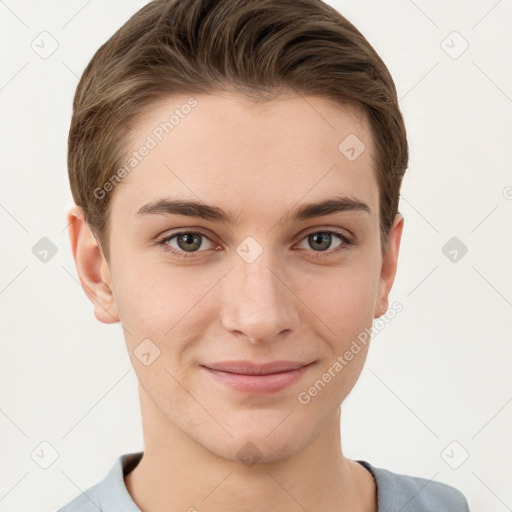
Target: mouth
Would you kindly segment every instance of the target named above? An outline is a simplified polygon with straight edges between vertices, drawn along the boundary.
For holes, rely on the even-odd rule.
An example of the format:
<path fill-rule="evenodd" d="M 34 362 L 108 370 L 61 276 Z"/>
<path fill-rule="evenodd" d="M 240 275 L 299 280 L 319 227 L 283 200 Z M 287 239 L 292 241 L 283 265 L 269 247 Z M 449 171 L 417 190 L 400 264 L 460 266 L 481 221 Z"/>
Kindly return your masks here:
<path fill-rule="evenodd" d="M 292 385 L 298 381 L 315 362 L 281 361 L 276 361 L 264 364 L 255 364 L 248 361 L 225 361 L 227 362 L 214 363 L 202 366 L 215 380 L 237 391 L 252 394 L 264 394 L 277 392 Z"/>

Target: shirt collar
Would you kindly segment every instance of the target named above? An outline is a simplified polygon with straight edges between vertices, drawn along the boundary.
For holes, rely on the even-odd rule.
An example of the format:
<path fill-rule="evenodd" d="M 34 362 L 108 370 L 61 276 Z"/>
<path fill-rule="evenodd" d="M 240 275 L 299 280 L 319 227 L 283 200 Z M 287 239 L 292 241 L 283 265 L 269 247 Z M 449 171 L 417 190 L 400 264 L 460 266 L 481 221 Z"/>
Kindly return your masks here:
<path fill-rule="evenodd" d="M 118 512 L 121 510 L 124 512 L 141 512 L 133 500 L 126 487 L 124 480 L 124 476 L 130 472 L 141 460 L 143 451 L 124 454 L 117 458 L 115 462 L 104 479 L 100 484 L 98 492 L 101 512 Z"/>
<path fill-rule="evenodd" d="M 137 466 L 143 455 L 143 451 L 124 454 L 117 458 L 105 478 L 100 482 L 98 493 L 101 512 L 117 512 L 121 510 L 124 512 L 141 512 L 133 500 L 127 489 L 124 481 L 124 477 Z M 369 462 L 362 460 L 356 460 L 372 474 L 376 485 L 378 504 L 378 512 L 387 512 L 387 509 L 382 508 L 381 504 L 383 505 L 388 497 L 384 486 L 379 486 L 379 480 L 376 475 L 377 471 Z"/>

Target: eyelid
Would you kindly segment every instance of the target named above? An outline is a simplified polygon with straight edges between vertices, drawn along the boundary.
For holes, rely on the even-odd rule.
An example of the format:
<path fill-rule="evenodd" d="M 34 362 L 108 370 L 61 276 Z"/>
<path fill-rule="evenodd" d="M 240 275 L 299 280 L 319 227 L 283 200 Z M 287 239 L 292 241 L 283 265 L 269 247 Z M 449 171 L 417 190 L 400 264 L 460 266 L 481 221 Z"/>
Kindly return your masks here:
<path fill-rule="evenodd" d="M 334 257 L 341 254 L 351 247 L 356 245 L 354 237 L 346 235 L 345 233 L 338 229 L 328 228 L 317 228 L 305 233 L 300 239 L 296 245 L 301 243 L 313 234 L 320 233 L 325 233 L 336 236 L 340 239 L 341 242 L 339 246 L 323 251 L 315 251 L 311 249 L 299 249 L 299 250 L 308 252 L 314 259 Z"/>
<path fill-rule="evenodd" d="M 323 232 L 334 233 L 352 242 L 354 237 L 348 230 L 340 228 L 335 228 L 324 226 L 316 227 L 304 228 L 297 236 L 301 242 L 306 236 L 314 233 Z M 213 238 L 201 228 L 187 228 L 180 228 L 176 231 L 166 233 L 160 237 L 158 237 L 158 242 L 167 241 L 171 238 L 180 234 L 187 233 L 195 233 L 200 234 L 213 243 Z"/>
<path fill-rule="evenodd" d="M 355 238 L 351 232 L 346 229 L 337 227 L 321 226 L 313 226 L 315 227 L 307 228 L 300 233 L 299 234 L 301 240 L 305 237 L 315 233 L 324 232 L 330 233 L 334 233 L 340 236 L 346 240 L 352 242 Z"/>
<path fill-rule="evenodd" d="M 327 233 L 337 235 L 342 241 L 341 245 L 334 249 L 330 249 L 324 252 L 311 250 L 307 251 L 318 255 L 317 258 L 323 254 L 330 255 L 336 254 L 345 250 L 350 246 L 355 244 L 355 238 L 352 234 L 348 235 L 342 228 L 323 227 L 314 226 L 303 230 L 298 236 L 300 237 L 296 245 L 300 243 L 307 237 L 316 233 Z M 202 228 L 193 228 L 179 228 L 173 232 L 165 234 L 158 239 L 158 244 L 166 251 L 183 258 L 191 258 L 202 252 L 207 252 L 216 249 L 209 249 L 192 252 L 180 251 L 166 244 L 170 240 L 182 234 L 198 234 L 204 237 L 212 244 L 217 244 Z"/>
<path fill-rule="evenodd" d="M 163 236 L 158 238 L 157 243 L 164 245 L 172 239 L 182 234 L 198 234 L 207 239 L 210 243 L 214 244 L 216 243 L 209 234 L 205 233 L 201 228 L 195 228 L 187 229 L 189 228 L 183 229 L 183 228 L 173 232 L 164 234 Z M 183 251 L 184 254 L 194 254 L 192 253 L 187 253 Z M 206 252 L 204 251 L 196 251 L 199 252 Z"/>

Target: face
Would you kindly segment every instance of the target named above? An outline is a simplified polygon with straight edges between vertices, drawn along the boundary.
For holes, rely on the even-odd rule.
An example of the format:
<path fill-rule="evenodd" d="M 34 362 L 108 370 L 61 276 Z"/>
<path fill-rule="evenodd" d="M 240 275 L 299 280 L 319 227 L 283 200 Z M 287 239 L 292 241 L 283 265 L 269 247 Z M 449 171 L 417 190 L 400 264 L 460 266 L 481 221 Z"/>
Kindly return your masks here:
<path fill-rule="evenodd" d="M 130 358 L 140 383 L 141 399 L 152 416 L 143 422 L 173 426 L 214 454 L 235 461 L 242 448 L 254 445 L 262 462 L 290 456 L 313 441 L 335 414 L 360 375 L 369 345 L 359 344 L 359 351 L 339 369 L 336 365 L 374 318 L 382 314 L 395 273 L 402 221 L 393 225 L 387 254 L 382 257 L 379 237 L 378 188 L 372 162 L 373 146 L 365 119 L 320 97 L 287 96 L 258 106 L 226 93 L 195 96 L 194 108 L 181 108 L 191 98 L 177 95 L 153 106 L 136 124 L 130 146 L 134 152 L 146 144 L 147 153 L 112 191 L 110 263 L 102 269 L 114 292 L 108 315 L 122 322 Z M 179 121 L 167 134 L 161 127 L 176 109 L 180 109 Z M 323 208 L 306 206 L 324 202 Z M 253 367 L 278 362 L 276 366 Z"/>

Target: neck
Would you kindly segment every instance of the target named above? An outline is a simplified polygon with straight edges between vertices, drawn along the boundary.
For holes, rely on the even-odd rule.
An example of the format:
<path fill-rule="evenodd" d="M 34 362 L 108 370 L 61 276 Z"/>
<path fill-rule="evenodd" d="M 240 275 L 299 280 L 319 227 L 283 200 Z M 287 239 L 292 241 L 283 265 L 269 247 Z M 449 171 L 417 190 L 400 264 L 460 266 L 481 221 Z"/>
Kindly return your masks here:
<path fill-rule="evenodd" d="M 356 510 L 364 512 L 376 512 L 376 490 L 372 476 L 362 465 L 343 456 L 340 435 L 340 408 L 333 416 L 314 441 L 290 457 L 272 462 L 247 465 L 237 460 L 227 460 L 207 450 L 160 415 L 160 420 L 155 422 L 155 406 L 147 396 L 141 398 L 142 418 L 151 418 L 151 422 L 143 422 L 145 447 L 144 454 L 140 462 L 125 478 L 126 487 L 138 507 L 145 512 L 175 512 L 207 510 L 213 512 L 225 511 L 227 502 L 230 509 L 245 512 L 264 510 L 270 512 L 316 510 L 339 512 Z"/>

